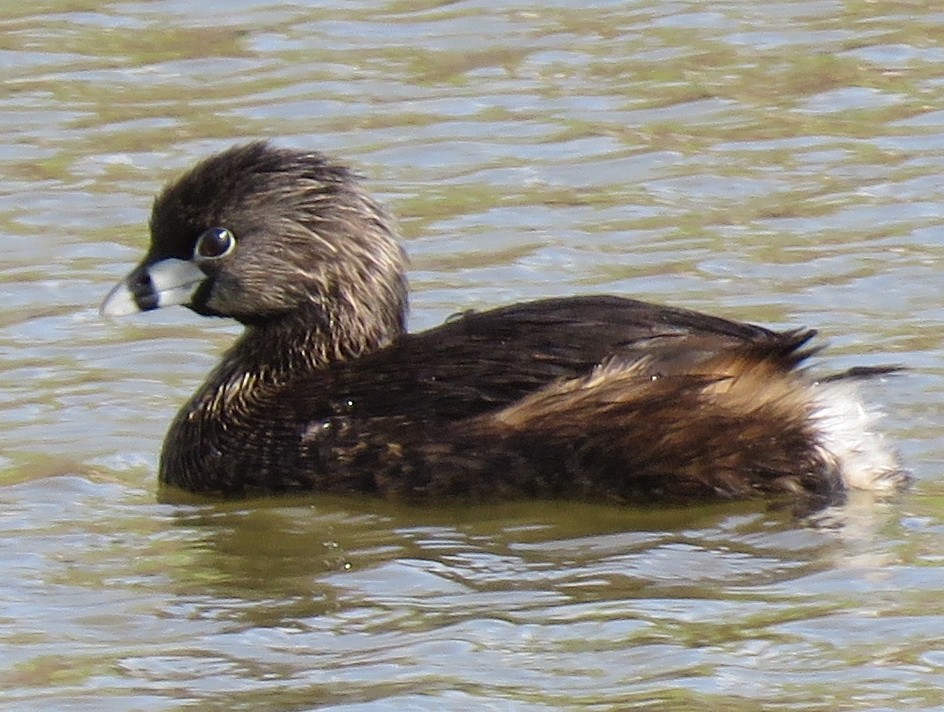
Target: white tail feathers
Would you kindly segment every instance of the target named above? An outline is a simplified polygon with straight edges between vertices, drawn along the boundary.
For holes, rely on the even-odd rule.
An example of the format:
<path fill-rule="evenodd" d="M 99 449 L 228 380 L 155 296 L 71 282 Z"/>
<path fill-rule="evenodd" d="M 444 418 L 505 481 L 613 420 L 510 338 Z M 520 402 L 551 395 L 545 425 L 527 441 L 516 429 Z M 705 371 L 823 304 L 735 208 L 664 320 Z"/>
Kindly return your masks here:
<path fill-rule="evenodd" d="M 882 414 L 878 409 L 866 407 L 859 399 L 857 384 L 852 379 L 813 384 L 812 391 L 814 409 L 813 417 L 820 434 L 820 447 L 838 464 L 845 486 L 851 489 L 878 491 L 894 491 L 906 485 L 910 478 L 900 465 L 896 454 L 885 442 L 883 436 L 874 430 L 873 426 Z"/>

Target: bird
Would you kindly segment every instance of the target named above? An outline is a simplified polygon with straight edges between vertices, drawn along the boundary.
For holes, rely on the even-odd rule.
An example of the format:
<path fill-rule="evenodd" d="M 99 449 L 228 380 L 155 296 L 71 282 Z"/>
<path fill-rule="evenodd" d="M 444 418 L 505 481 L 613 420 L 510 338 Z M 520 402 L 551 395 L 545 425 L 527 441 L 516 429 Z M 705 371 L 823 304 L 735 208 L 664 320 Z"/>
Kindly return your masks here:
<path fill-rule="evenodd" d="M 859 382 L 896 371 L 896 366 L 862 367 L 817 377 L 807 363 L 820 350 L 813 329 L 776 330 L 681 308 L 612 295 L 555 297 L 457 313 L 439 326 L 415 333 L 407 331 L 408 259 L 393 216 L 363 185 L 363 179 L 344 163 L 318 151 L 289 148 L 260 140 L 233 146 L 204 159 L 159 191 L 150 214 L 150 245 L 141 262 L 107 294 L 100 311 L 109 318 L 181 304 L 199 315 L 237 320 L 244 330 L 174 419 L 164 441 L 158 469 L 159 486 L 222 497 L 298 492 L 367 494 L 396 501 L 562 499 L 631 503 L 682 503 L 765 498 L 829 504 L 842 501 L 850 490 L 897 491 L 910 479 L 875 424 L 881 413 L 861 402 Z"/>

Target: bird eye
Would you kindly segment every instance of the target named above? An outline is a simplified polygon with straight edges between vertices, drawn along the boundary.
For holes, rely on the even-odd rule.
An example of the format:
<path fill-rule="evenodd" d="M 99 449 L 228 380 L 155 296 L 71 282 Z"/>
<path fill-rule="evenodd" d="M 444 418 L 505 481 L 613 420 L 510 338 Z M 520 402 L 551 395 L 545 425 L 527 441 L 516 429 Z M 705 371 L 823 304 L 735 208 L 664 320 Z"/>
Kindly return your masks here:
<path fill-rule="evenodd" d="M 232 252 L 236 245 L 236 240 L 234 236 L 228 229 L 220 227 L 212 227 L 203 232 L 197 240 L 194 251 L 194 257 L 204 259 L 218 259 Z"/>

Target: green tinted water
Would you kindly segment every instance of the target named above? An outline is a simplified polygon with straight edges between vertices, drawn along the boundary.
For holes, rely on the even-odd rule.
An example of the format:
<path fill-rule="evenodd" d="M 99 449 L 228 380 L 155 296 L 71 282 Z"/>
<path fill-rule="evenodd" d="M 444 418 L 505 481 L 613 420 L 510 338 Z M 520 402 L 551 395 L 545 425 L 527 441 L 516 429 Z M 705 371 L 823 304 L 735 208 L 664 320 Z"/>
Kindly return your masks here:
<path fill-rule="evenodd" d="M 940 227 L 944 219 L 944 56 L 941 14 L 930 6 L 857 2 L 595 3 L 323 3 L 318 7 L 249 1 L 238 3 L 42 3 L 1 9 L 0 336 L 0 692 L 6 709 L 227 709 L 937 710 L 944 681 L 941 552 L 944 548 Z M 317 498 L 226 503 L 158 502 L 154 470 L 164 429 L 236 331 L 233 326 L 173 310 L 105 324 L 95 312 L 101 297 L 141 254 L 151 198 L 162 183 L 211 150 L 261 135 L 347 157 L 397 212 L 413 259 L 413 328 L 431 326 L 455 311 L 539 296 L 606 291 L 665 301 L 778 326 L 815 325 L 831 341 L 830 367 L 899 362 L 912 372 L 869 389 L 888 412 L 885 428 L 918 478 L 915 490 L 892 502 L 854 501 L 820 523 L 801 522 L 757 504 L 672 510 L 536 503 L 473 508 L 399 508 L 376 502 Z"/>

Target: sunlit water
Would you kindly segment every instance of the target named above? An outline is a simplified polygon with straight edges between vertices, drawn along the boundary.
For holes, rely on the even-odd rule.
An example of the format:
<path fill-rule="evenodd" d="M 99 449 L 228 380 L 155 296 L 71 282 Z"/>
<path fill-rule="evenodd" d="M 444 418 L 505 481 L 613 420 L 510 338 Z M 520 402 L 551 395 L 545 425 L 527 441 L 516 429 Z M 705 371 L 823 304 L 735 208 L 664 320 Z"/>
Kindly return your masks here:
<path fill-rule="evenodd" d="M 155 2 L 96 4 L 52 0 L 0 8 L 0 359 L 0 706 L 12 710 L 445 710 L 761 710 L 938 710 L 944 685 L 944 444 L 941 439 L 944 182 L 944 14 L 931 3 L 811 2 L 353 2 L 319 4 Z M 398 508 L 369 500 L 312 498 L 214 504 L 158 503 L 155 462 L 169 420 L 237 331 L 178 309 L 105 324 L 95 310 L 103 294 L 142 254 L 151 195 L 196 158 L 237 141 L 261 136 L 346 157 L 397 212 L 413 261 L 413 329 L 433 325 L 455 311 L 545 295 L 612 291 L 778 326 L 815 325 L 831 344 L 825 368 L 896 362 L 910 373 L 869 387 L 869 397 L 888 412 L 884 427 L 917 478 L 912 492 L 887 502 L 859 498 L 811 523 L 757 504 L 667 510 L 538 503 L 472 508 Z"/>

